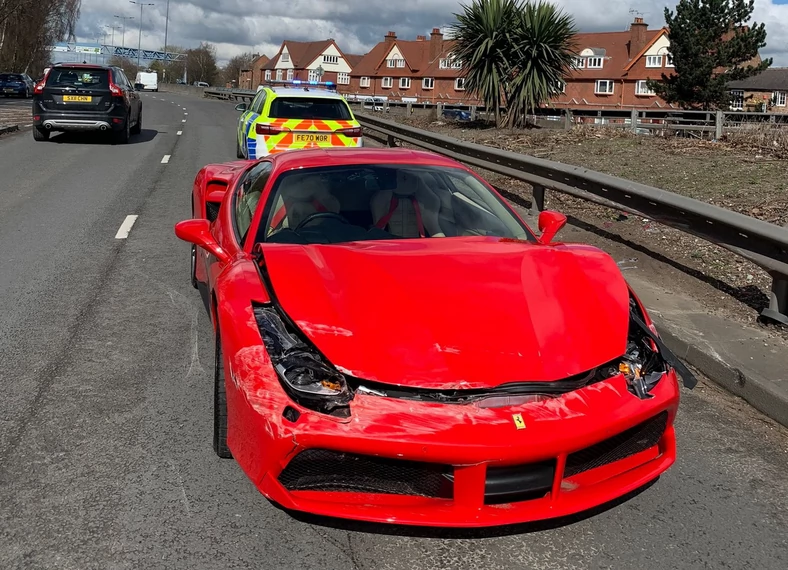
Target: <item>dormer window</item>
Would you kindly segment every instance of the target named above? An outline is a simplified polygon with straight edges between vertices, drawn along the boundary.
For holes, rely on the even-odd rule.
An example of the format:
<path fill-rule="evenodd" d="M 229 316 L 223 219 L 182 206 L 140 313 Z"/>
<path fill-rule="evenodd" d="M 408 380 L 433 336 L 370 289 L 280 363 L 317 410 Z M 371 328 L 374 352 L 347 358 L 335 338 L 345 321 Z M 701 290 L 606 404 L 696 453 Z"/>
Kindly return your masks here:
<path fill-rule="evenodd" d="M 390 68 L 404 68 L 405 66 L 405 60 L 403 59 L 388 59 L 387 62 L 387 67 Z"/>
<path fill-rule="evenodd" d="M 323 55 L 322 58 L 322 62 L 326 64 L 338 64 L 338 56 L 336 55 Z"/>
<path fill-rule="evenodd" d="M 603 57 L 591 57 L 587 58 L 586 64 L 586 68 L 591 69 L 599 69 L 603 68 Z"/>
<path fill-rule="evenodd" d="M 462 61 L 455 59 L 453 55 L 450 55 L 445 58 L 441 58 L 439 61 L 439 69 L 462 69 Z"/>
<path fill-rule="evenodd" d="M 290 58 L 289 53 L 282 53 L 281 57 L 281 61 L 284 62 L 289 62 L 290 60 Z"/>

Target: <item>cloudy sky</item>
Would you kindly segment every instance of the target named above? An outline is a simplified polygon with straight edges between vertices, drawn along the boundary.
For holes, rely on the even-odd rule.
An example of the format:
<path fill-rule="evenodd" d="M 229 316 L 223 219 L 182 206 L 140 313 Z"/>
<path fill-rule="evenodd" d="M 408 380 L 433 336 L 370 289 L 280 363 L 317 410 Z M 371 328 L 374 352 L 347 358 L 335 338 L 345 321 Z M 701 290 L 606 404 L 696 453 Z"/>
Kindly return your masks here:
<path fill-rule="evenodd" d="M 454 0 L 169 0 L 168 44 L 189 48 L 205 41 L 215 44 L 221 64 L 232 56 L 248 51 L 273 55 L 283 39 L 307 41 L 334 37 L 344 52 L 364 54 L 391 29 L 401 38 L 414 39 L 416 35 L 427 34 L 434 27 L 442 27 L 451 23 L 463 2 Z M 554 0 L 573 16 L 580 31 L 606 31 L 625 30 L 634 15 L 629 10 L 638 10 L 652 29 L 664 25 L 664 5 L 675 6 L 676 0 L 578 0 Z M 77 37 L 80 41 L 105 40 L 111 42 L 112 26 L 116 26 L 115 45 L 122 45 L 121 20 L 113 16 L 131 16 L 135 19 L 126 20 L 125 43 L 126 47 L 136 47 L 139 39 L 140 6 L 125 0 L 82 0 L 82 15 L 78 24 Z M 773 66 L 788 66 L 788 0 L 755 0 L 754 20 L 766 24 L 768 45 L 761 56 L 774 58 Z M 164 42 L 167 0 L 142 0 L 145 4 L 142 14 L 142 49 L 160 49 Z"/>

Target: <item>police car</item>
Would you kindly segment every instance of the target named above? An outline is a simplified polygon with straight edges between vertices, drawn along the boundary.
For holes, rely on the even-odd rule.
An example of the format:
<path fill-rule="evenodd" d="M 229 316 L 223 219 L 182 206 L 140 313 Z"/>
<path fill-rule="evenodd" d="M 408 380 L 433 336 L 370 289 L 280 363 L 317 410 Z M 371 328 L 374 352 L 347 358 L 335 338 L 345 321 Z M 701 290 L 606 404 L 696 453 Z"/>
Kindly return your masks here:
<path fill-rule="evenodd" d="M 251 104 L 242 103 L 236 106 L 236 110 L 241 111 L 237 132 L 237 157 L 241 159 L 257 159 L 271 154 L 288 150 L 327 147 L 362 147 L 362 130 L 345 99 L 337 92 L 333 82 L 289 81 L 270 81 L 260 87 Z"/>

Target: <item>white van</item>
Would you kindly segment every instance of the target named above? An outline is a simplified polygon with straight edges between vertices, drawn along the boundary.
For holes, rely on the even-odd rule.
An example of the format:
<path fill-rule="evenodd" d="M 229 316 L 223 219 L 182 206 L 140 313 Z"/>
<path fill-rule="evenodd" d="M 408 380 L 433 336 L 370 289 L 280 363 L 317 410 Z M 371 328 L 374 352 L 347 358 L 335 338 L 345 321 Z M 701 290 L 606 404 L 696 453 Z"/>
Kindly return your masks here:
<path fill-rule="evenodd" d="M 136 78 L 135 84 L 142 84 L 145 91 L 158 91 L 158 76 L 157 72 L 138 72 Z"/>

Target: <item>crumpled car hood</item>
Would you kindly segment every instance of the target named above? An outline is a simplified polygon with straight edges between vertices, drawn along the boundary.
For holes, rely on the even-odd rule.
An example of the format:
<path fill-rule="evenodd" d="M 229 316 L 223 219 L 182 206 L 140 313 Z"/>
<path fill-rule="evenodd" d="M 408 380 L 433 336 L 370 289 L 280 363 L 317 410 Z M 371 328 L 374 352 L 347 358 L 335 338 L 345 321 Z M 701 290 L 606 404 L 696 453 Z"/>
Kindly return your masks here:
<path fill-rule="evenodd" d="M 629 310 L 628 287 L 611 256 L 591 246 L 562 244 L 544 245 L 486 237 L 381 241 L 334 245 L 265 245 L 265 263 L 277 298 L 282 308 L 332 364 L 345 374 L 394 385 L 438 389 L 488 388 L 515 381 L 554 381 L 580 374 L 620 356 L 625 352 Z"/>

